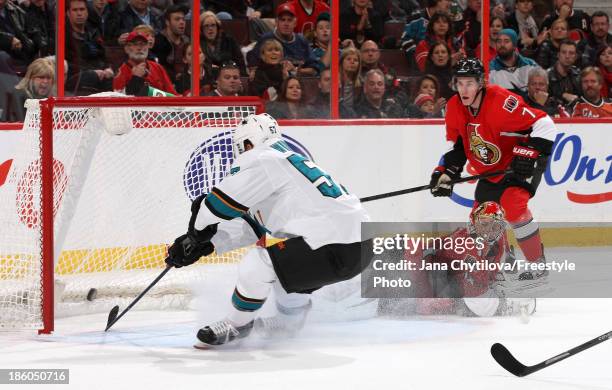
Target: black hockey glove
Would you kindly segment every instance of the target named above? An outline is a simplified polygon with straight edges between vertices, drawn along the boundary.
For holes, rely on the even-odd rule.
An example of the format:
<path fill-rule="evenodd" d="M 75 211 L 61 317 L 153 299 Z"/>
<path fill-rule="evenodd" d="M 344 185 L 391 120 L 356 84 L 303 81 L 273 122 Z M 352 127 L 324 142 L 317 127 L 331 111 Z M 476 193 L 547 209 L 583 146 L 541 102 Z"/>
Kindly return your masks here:
<path fill-rule="evenodd" d="M 514 174 L 523 179 L 527 179 L 533 176 L 537 160 L 540 154 L 538 150 L 530 146 L 515 145 L 513 149 L 513 158 L 510 166 Z"/>
<path fill-rule="evenodd" d="M 166 259 L 166 264 L 179 268 L 185 266 L 191 265 L 202 257 L 210 255 L 214 250 L 214 246 L 210 241 L 217 230 L 217 224 L 207 226 L 203 231 L 194 230 L 177 238 L 168 250 L 168 256 Z"/>
<path fill-rule="evenodd" d="M 451 197 L 453 188 L 452 180 L 456 180 L 460 178 L 460 171 L 452 167 L 437 166 L 436 168 L 431 176 L 430 186 L 431 186 L 430 190 L 431 194 L 435 197 L 442 197 L 440 196 Z"/>

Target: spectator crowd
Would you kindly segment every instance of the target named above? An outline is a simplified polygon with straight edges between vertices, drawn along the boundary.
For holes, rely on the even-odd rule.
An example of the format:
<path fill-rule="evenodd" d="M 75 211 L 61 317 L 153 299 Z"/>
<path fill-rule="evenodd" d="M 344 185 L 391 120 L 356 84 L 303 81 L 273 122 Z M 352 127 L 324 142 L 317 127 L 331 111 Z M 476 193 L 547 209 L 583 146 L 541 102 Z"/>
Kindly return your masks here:
<path fill-rule="evenodd" d="M 200 95 L 213 96 L 255 95 L 264 98 L 268 112 L 279 119 L 328 118 L 330 113 L 331 63 L 338 60 L 340 115 L 344 118 L 444 118 L 446 102 L 453 96 L 451 78 L 453 65 L 465 56 L 481 57 L 484 49 L 490 59 L 489 83 L 500 85 L 522 96 L 529 104 L 557 117 L 612 117 L 612 39 L 609 16 L 604 10 L 588 13 L 574 7 L 574 0 L 504 0 L 492 2 L 489 17 L 489 47 L 481 48 L 482 0 L 340 0 L 339 52 L 332 53 L 332 26 L 329 3 L 325 0 L 202 0 L 199 20 L 200 46 L 197 52 L 191 44 L 192 8 L 189 0 L 66 0 L 65 42 L 65 94 L 78 96 L 113 90 L 136 96 L 192 95 L 192 73 L 197 72 Z M 23 103 L 30 98 L 43 98 L 55 93 L 56 0 L 0 0 L 0 121 L 22 121 L 24 117 Z M 199 70 L 192 69 L 192 54 L 199 54 Z"/>

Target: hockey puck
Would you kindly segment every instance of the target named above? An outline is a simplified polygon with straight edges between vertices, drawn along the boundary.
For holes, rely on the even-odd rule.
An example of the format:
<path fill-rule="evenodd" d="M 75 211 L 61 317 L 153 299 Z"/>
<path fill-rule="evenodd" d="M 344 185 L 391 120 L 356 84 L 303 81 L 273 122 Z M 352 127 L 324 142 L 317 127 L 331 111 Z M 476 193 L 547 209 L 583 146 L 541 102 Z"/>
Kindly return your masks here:
<path fill-rule="evenodd" d="M 87 301 L 92 301 L 96 299 L 97 297 L 97 289 L 93 288 L 91 288 L 88 292 L 86 297 Z"/>

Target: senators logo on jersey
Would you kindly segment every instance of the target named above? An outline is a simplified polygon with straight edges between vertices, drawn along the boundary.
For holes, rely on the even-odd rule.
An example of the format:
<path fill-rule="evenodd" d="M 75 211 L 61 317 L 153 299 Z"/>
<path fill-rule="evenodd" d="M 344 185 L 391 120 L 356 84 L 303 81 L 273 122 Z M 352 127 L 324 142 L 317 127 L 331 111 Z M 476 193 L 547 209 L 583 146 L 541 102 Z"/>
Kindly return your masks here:
<path fill-rule="evenodd" d="M 467 123 L 467 132 L 469 136 L 470 149 L 476 159 L 485 165 L 493 165 L 499 162 L 501 155 L 500 149 L 495 144 L 485 141 L 478 133 L 479 124 Z"/>

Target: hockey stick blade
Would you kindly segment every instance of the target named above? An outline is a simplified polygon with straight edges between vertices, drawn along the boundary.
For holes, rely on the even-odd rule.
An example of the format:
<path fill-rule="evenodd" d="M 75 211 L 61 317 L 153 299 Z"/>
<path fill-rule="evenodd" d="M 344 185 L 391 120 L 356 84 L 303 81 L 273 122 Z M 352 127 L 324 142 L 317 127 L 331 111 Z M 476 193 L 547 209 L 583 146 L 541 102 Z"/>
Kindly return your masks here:
<path fill-rule="evenodd" d="M 158 282 L 162 279 L 169 270 L 173 268 L 172 266 L 167 266 L 145 289 L 118 315 L 117 314 L 119 310 L 118 306 L 113 307 L 109 313 L 108 322 L 106 327 L 105 332 L 109 330 L 111 326 L 115 323 L 124 315 Z"/>
<path fill-rule="evenodd" d="M 499 343 L 493 344 L 491 348 L 491 354 L 496 361 L 505 369 L 516 376 L 523 377 L 559 362 L 567 358 L 592 347 L 612 338 L 612 331 L 609 332 L 555 356 L 533 366 L 526 366 L 519 362 L 510 352 L 506 347 Z"/>
<path fill-rule="evenodd" d="M 105 329 L 105 331 L 109 331 L 108 330 L 112 325 L 115 321 L 119 312 L 119 306 L 117 305 L 110 310 L 108 317 L 107 325 Z"/>
<path fill-rule="evenodd" d="M 505 346 L 499 343 L 494 343 L 491 348 L 491 354 L 498 364 L 511 373 L 516 376 L 521 377 L 530 374 L 529 368 L 518 361 L 510 352 Z"/>

